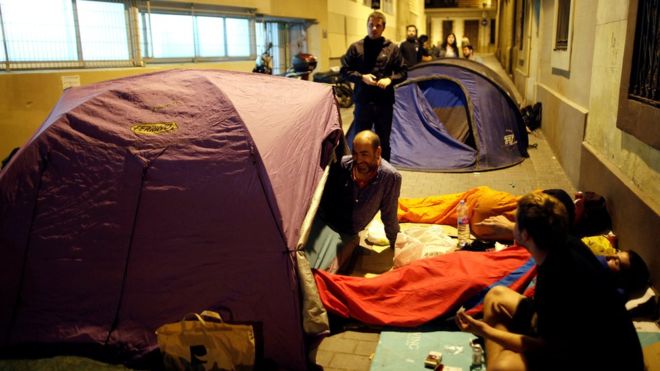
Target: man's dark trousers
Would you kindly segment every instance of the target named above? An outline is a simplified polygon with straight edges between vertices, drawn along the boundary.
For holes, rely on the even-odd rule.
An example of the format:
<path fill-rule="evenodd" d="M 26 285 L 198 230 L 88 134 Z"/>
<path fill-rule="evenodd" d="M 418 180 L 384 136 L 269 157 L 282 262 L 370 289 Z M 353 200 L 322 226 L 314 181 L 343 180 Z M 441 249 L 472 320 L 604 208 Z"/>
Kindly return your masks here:
<path fill-rule="evenodd" d="M 392 123 L 393 111 L 393 105 L 386 103 L 379 104 L 379 103 L 370 102 L 366 103 L 355 104 L 354 117 L 355 133 L 365 130 L 372 130 L 372 126 L 375 132 L 380 138 L 382 150 L 381 156 L 388 161 L 390 160 L 390 135 Z"/>

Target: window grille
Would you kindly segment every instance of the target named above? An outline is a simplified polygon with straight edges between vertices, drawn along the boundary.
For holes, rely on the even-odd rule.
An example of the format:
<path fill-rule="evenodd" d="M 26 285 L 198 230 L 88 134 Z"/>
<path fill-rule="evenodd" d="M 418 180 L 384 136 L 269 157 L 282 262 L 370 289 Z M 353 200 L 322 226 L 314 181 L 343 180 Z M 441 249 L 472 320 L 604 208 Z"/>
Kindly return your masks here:
<path fill-rule="evenodd" d="M 247 8 L 162 1 L 128 0 L 0 0 L 0 64 L 4 70 L 103 67 L 120 67 L 142 65 L 146 62 L 184 62 L 255 59 L 254 35 L 255 9 Z"/>
<path fill-rule="evenodd" d="M 80 67 L 131 66 L 131 55 L 126 4 L 122 1 L 64 0 L 0 0 L 0 29 L 2 45 L 1 61 L 6 69 L 72 68 Z"/>
<path fill-rule="evenodd" d="M 638 6 L 637 19 L 633 57 L 631 68 L 631 75 L 629 85 L 629 98 L 660 108 L 659 86 L 660 76 L 660 29 L 658 24 L 660 21 L 660 0 L 649 0 L 647 1 L 640 1 Z"/>

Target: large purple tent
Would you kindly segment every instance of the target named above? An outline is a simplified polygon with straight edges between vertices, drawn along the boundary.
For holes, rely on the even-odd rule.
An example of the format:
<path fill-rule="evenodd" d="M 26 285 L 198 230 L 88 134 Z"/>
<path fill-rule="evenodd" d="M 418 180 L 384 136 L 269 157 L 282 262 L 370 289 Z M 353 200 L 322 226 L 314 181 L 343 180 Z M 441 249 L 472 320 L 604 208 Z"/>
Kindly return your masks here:
<path fill-rule="evenodd" d="M 320 84 L 262 75 L 221 71 L 173 70 L 126 78 L 67 90 L 46 121 L 0 174 L 0 345 L 5 348 L 31 344 L 97 345 L 137 356 L 156 348 L 155 329 L 163 323 L 179 321 L 185 314 L 206 309 L 229 310 L 236 321 L 252 321 L 263 325 L 264 356 L 285 369 L 304 369 L 306 360 L 301 313 L 301 298 L 295 253 L 304 219 L 333 147 L 341 137 L 340 120 L 331 88 Z"/>
<path fill-rule="evenodd" d="M 407 80 L 395 88 L 395 101 L 391 137 L 391 163 L 399 168 L 416 170 L 458 172 L 491 170 L 517 164 L 527 156 L 527 134 L 514 92 L 488 67 L 469 60 L 448 59 L 417 65 L 409 71 Z"/>

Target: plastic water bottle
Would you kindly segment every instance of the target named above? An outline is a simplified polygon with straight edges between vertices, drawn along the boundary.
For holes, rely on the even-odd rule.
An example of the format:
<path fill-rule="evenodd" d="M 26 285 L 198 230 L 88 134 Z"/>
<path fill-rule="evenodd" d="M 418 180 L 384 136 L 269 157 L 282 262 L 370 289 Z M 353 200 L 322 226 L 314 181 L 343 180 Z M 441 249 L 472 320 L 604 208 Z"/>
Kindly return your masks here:
<path fill-rule="evenodd" d="M 480 344 L 475 344 L 471 346 L 473 351 L 472 356 L 472 363 L 470 367 L 471 371 L 481 370 L 483 369 L 484 359 L 484 354 L 483 349 Z"/>
<path fill-rule="evenodd" d="M 465 200 L 461 200 L 458 206 L 457 214 L 457 225 L 458 247 L 463 248 L 469 243 L 470 233 L 469 219 L 468 210 Z"/>

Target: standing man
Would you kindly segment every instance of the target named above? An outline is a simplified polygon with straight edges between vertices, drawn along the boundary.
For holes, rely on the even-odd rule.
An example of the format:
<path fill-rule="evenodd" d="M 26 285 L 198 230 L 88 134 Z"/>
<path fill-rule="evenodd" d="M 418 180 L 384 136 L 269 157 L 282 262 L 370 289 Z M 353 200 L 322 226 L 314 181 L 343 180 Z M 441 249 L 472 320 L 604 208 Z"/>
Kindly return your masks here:
<path fill-rule="evenodd" d="M 413 66 L 419 62 L 418 56 L 420 44 L 418 44 L 417 35 L 417 29 L 415 25 L 408 25 L 406 29 L 406 40 L 401 43 L 399 47 L 400 47 L 401 54 L 406 64 L 406 67 L 409 68 Z"/>
<path fill-rule="evenodd" d="M 496 286 L 489 291 L 484 300 L 484 320 L 477 320 L 460 310 L 455 317 L 460 329 L 485 338 L 487 369 L 518 370 L 584 370 L 644 370 L 642 351 L 636 332 L 621 296 L 615 290 L 613 284 L 605 269 L 585 245 L 578 240 L 568 237 L 568 220 L 566 208 L 555 197 L 542 193 L 531 193 L 521 198 L 518 203 L 514 233 L 517 243 L 525 247 L 535 259 L 538 272 L 534 299 L 529 299 L 506 287 Z"/>
<path fill-rule="evenodd" d="M 344 156 L 331 167 L 319 208 L 317 217 L 312 227 L 305 251 L 308 259 L 314 268 L 325 269 L 332 273 L 347 273 L 351 268 L 353 251 L 359 244 L 358 233 L 366 227 L 379 210 L 391 248 L 394 249 L 397 234 L 399 230 L 397 215 L 398 200 L 401 186 L 401 176 L 394 167 L 381 157 L 381 144 L 377 134 L 366 129 L 356 135 L 353 142 L 352 156 Z"/>
<path fill-rule="evenodd" d="M 386 22 L 384 14 L 375 10 L 367 19 L 368 34 L 365 38 L 356 42 L 351 45 L 341 60 L 342 67 L 341 71 L 344 77 L 355 84 L 354 99 L 355 103 L 354 118 L 355 132 L 374 129 L 380 138 L 382 149 L 382 157 L 388 161 L 390 157 L 390 145 L 389 141 L 392 121 L 394 98 L 394 85 L 406 79 L 405 63 L 398 47 L 391 41 L 382 37 Z"/>

